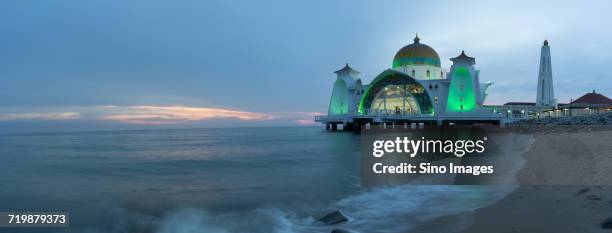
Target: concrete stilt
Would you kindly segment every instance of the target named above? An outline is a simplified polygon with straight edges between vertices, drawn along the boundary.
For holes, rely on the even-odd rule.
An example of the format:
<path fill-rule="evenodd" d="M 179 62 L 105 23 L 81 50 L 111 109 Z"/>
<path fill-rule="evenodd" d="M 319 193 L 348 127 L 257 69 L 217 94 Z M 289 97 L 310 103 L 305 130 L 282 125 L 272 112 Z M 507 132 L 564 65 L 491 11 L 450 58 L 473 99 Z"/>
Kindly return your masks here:
<path fill-rule="evenodd" d="M 353 125 L 353 131 L 355 134 L 359 134 L 361 131 L 361 126 L 362 126 L 360 122 L 354 122 Z"/>
<path fill-rule="evenodd" d="M 354 123 L 346 122 L 348 123 L 344 123 L 343 127 L 343 131 L 353 131 L 354 129 Z"/>

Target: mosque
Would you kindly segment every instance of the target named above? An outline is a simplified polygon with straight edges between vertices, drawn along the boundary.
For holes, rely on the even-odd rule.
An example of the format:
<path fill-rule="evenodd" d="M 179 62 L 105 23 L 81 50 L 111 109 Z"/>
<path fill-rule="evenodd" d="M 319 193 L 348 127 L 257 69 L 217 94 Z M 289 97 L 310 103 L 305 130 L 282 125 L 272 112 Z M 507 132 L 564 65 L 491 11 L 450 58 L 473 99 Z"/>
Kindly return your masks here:
<path fill-rule="evenodd" d="M 389 125 L 426 124 L 460 124 L 493 123 L 503 127 L 506 122 L 530 118 L 549 117 L 567 117 L 596 114 L 612 111 L 612 100 L 594 91 L 566 104 L 558 104 L 554 94 L 550 48 L 546 39 L 541 48 L 537 92 L 535 102 L 510 102 L 503 105 L 484 105 L 491 82 L 480 82 L 479 71 L 475 66 L 476 62 L 475 58 L 469 56 L 463 51 L 457 56 L 450 59 L 452 65 L 448 71 L 442 67 L 438 53 L 431 47 L 421 42 L 417 34 L 413 43 L 402 48 L 395 54 L 391 68 L 384 71 L 375 77 L 371 83 L 365 85 L 359 77 L 359 73 L 347 64 L 341 69 L 335 72 L 337 76 L 332 92 L 327 116 L 315 116 L 315 121 L 325 124 L 327 129 L 335 130 L 340 126 L 349 131 L 359 131 L 362 125 L 375 124 Z"/>
<path fill-rule="evenodd" d="M 491 82 L 481 82 L 479 78 L 479 70 L 475 68 L 476 61 L 474 57 L 470 57 L 463 50 L 458 56 L 451 58 L 452 64 L 448 71 L 442 67 L 438 53 L 431 47 L 423 43 L 417 35 L 412 43 L 402 48 L 395 54 L 391 68 L 384 71 L 375 77 L 371 83 L 365 85 L 359 77 L 359 72 L 347 64 L 341 69 L 335 72 L 337 76 L 333 89 L 327 116 L 315 116 L 315 121 L 326 124 L 327 128 L 334 130 L 341 124 L 345 129 L 358 130 L 364 124 L 411 124 L 415 123 L 424 124 L 491 123 L 504 125 L 504 118 L 490 109 L 483 106 Z"/>

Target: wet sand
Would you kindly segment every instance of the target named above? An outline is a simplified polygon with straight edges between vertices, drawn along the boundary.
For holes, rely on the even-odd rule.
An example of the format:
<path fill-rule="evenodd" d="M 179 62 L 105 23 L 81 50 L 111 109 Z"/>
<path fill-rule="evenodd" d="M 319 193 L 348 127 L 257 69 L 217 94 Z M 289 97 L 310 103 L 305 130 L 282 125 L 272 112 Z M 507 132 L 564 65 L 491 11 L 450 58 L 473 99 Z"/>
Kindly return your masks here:
<path fill-rule="evenodd" d="M 557 232 L 610 232 L 610 229 L 602 229 L 601 224 L 605 219 L 612 216 L 612 156 L 612 130 L 607 126 L 539 126 L 511 129 L 521 133 L 535 136 L 535 141 L 522 156 L 525 160 L 525 165 L 515 176 L 517 183 L 521 185 L 497 203 L 478 209 L 454 215 L 441 217 L 433 221 L 420 226 L 410 232 Z"/>

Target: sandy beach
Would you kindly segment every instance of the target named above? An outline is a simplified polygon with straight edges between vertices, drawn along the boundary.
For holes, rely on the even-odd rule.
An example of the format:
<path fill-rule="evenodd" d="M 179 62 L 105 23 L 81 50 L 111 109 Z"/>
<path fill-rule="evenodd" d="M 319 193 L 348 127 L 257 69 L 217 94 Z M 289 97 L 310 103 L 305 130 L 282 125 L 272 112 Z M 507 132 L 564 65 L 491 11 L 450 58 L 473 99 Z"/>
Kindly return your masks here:
<path fill-rule="evenodd" d="M 610 229 L 604 229 L 600 226 L 606 219 L 612 217 L 612 177 L 610 173 L 612 166 L 612 129 L 608 126 L 531 126 L 511 128 L 517 133 L 532 135 L 535 140 L 522 156 L 525 160 L 524 166 L 515 174 L 515 179 L 519 186 L 508 195 L 496 203 L 479 209 L 442 217 L 413 229 L 411 232 L 573 232 L 610 232 Z"/>

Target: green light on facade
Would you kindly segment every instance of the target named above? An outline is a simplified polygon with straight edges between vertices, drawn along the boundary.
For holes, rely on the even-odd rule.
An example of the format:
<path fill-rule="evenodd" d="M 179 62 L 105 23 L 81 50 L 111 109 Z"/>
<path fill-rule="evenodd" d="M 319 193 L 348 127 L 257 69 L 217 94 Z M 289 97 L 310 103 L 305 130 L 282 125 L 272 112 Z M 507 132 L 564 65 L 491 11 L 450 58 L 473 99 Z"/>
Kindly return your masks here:
<path fill-rule="evenodd" d="M 409 58 L 398 58 L 394 59 L 392 63 L 392 67 L 395 68 L 402 66 L 409 65 L 428 65 L 440 67 L 440 63 L 439 59 L 437 59 L 429 57 L 411 57 Z"/>
<path fill-rule="evenodd" d="M 359 102 L 358 109 L 358 114 L 366 114 L 375 99 L 376 95 L 390 85 L 398 86 L 404 86 L 411 91 L 410 96 L 416 101 L 421 114 L 433 114 L 433 106 L 424 87 L 413 78 L 401 72 L 390 69 L 388 69 L 377 76 L 367 87 Z"/>
<path fill-rule="evenodd" d="M 346 83 L 342 79 L 338 78 L 334 84 L 334 88 L 333 89 L 329 107 L 328 111 L 328 115 L 340 115 L 347 114 L 349 109 L 349 97 L 347 93 L 347 87 Z"/>
<path fill-rule="evenodd" d="M 361 114 L 365 114 L 365 99 L 368 93 L 369 93 L 372 86 L 373 85 L 369 85 L 365 92 L 364 93 L 361 97 L 358 108 L 358 113 Z"/>
<path fill-rule="evenodd" d="M 474 93 L 474 89 L 473 80 L 470 73 L 468 69 L 464 67 L 459 67 L 453 71 L 451 78 L 451 82 L 449 90 L 447 105 L 447 111 L 458 112 L 466 112 L 473 111 L 476 107 L 476 98 Z"/>
<path fill-rule="evenodd" d="M 361 97 L 359 102 L 358 111 L 359 114 L 365 114 L 365 101 L 366 97 L 370 92 L 373 86 L 385 76 L 385 72 L 386 73 L 388 72 L 386 71 L 377 76 L 368 86 L 364 93 Z"/>

